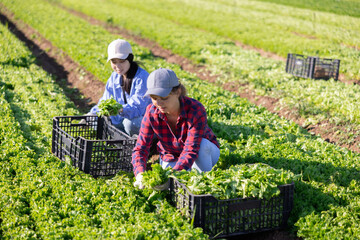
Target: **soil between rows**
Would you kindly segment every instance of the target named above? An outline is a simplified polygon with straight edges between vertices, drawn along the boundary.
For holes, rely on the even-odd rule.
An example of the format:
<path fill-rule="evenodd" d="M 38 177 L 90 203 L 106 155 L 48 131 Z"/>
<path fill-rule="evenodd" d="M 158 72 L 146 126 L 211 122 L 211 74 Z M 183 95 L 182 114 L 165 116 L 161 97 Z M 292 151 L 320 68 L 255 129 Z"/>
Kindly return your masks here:
<path fill-rule="evenodd" d="M 75 104 L 81 112 L 86 113 L 98 100 L 102 95 L 105 84 L 97 79 L 63 52 L 55 47 L 35 30 L 25 24 L 20 20 L 15 19 L 12 13 L 10 12 L 0 3 L 0 20 L 2 24 L 7 26 L 20 40 L 24 42 L 38 60 L 37 64 L 53 76 L 59 85 L 65 89 L 65 93 Z M 95 25 L 101 25 L 111 33 L 121 35 L 126 38 L 130 39 L 139 45 L 149 48 L 155 57 L 161 57 L 172 63 L 180 65 L 185 70 L 194 73 L 201 79 L 214 83 L 216 76 L 212 76 L 211 72 L 204 67 L 194 64 L 187 59 L 172 53 L 171 51 L 163 49 L 158 44 L 132 34 L 124 29 L 109 25 L 73 10 L 67 9 L 70 12 L 85 19 Z M 302 126 L 304 122 L 294 111 L 288 109 L 276 110 L 279 99 L 263 96 L 257 96 L 250 89 L 239 91 L 238 83 L 228 83 L 221 86 L 225 89 L 237 93 L 240 97 L 247 98 L 252 103 L 266 107 L 269 111 L 293 121 Z M 278 230 L 274 231 L 252 234 L 231 238 L 230 239 L 258 240 L 259 239 L 271 240 L 280 239 L 289 240 L 302 239 L 295 237 L 286 230 Z M 306 129 L 311 130 L 314 134 L 318 134 L 327 141 L 338 144 L 335 131 L 342 130 L 326 121 L 320 124 L 307 126 Z M 358 145 L 360 138 L 357 138 L 355 143 L 348 145 L 339 145 L 350 149 L 356 152 L 360 152 Z M 262 55 L 274 58 L 281 58 L 273 54 L 258 50 Z M 246 48 L 250 47 L 237 43 L 237 45 Z"/>

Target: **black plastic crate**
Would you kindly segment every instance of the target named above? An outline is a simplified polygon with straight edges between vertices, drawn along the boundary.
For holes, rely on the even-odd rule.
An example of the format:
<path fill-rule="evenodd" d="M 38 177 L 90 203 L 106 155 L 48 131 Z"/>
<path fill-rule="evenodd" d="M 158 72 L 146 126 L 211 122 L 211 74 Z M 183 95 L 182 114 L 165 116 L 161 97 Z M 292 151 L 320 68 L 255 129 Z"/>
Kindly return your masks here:
<path fill-rule="evenodd" d="M 96 116 L 59 116 L 53 118 L 52 149 L 52 153 L 61 160 L 67 162 L 77 168 L 95 177 L 104 176 L 113 176 L 120 170 L 128 172 L 134 171 L 131 162 L 132 151 L 135 145 L 136 140 L 130 137 L 112 125 L 108 118 L 100 118 Z M 85 123 L 80 121 L 85 119 Z"/>
<path fill-rule="evenodd" d="M 170 177 L 170 191 L 172 200 L 177 208 L 183 210 L 186 215 L 192 219 L 194 226 L 203 228 L 204 232 L 212 238 L 220 238 L 229 237 L 246 234 L 286 228 L 288 219 L 293 206 L 294 183 L 278 186 L 281 194 L 270 199 L 240 198 L 225 200 L 219 200 L 211 195 L 195 195 L 190 192 L 185 185 L 181 183 L 175 178 Z"/>
<path fill-rule="evenodd" d="M 293 54 L 289 53 L 287 57 L 286 68 L 286 72 L 298 77 L 308 78 L 315 79 L 323 79 L 327 80 L 331 78 L 338 80 L 339 72 L 340 60 L 336 59 L 331 59 L 315 57 L 301 55 L 299 54 Z"/>

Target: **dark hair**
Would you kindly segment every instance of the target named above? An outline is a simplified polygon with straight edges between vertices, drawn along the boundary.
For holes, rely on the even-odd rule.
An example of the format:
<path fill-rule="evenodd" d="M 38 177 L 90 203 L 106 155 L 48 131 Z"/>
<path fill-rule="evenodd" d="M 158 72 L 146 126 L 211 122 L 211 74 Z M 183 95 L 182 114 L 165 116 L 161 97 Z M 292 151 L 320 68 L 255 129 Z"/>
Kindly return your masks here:
<path fill-rule="evenodd" d="M 185 86 L 180 83 L 179 85 L 172 88 L 171 93 L 175 93 L 179 88 L 181 92 L 180 93 L 180 97 L 185 96 L 187 95 L 187 91 L 185 87 Z"/>
<path fill-rule="evenodd" d="M 133 78 L 134 78 L 137 71 L 139 67 L 138 63 L 134 61 L 133 62 L 134 56 L 134 55 L 130 53 L 126 59 L 127 60 L 129 61 L 130 65 L 130 67 L 127 73 L 126 74 L 126 78 L 123 79 L 123 84 L 122 86 L 125 91 L 129 94 L 130 94 L 131 87 Z"/>

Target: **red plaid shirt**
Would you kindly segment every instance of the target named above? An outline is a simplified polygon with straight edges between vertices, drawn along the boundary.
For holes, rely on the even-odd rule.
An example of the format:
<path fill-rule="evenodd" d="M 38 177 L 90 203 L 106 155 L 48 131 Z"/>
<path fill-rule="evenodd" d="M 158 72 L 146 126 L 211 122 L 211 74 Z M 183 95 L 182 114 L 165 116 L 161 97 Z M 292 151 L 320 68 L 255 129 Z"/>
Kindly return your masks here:
<path fill-rule="evenodd" d="M 132 160 L 135 175 L 146 170 L 146 162 L 148 158 L 149 150 L 154 136 L 156 136 L 159 141 L 157 146 L 162 160 L 168 162 L 176 161 L 175 170 L 190 169 L 197 158 L 202 138 L 205 138 L 212 142 L 219 147 L 216 137 L 207 124 L 207 115 L 204 106 L 197 100 L 187 97 L 180 97 L 180 105 L 181 111 L 176 124 L 176 133 L 172 132 L 168 124 L 166 115 L 162 113 L 152 104 L 148 106 L 142 121 L 139 134 L 135 148 L 133 149 Z"/>

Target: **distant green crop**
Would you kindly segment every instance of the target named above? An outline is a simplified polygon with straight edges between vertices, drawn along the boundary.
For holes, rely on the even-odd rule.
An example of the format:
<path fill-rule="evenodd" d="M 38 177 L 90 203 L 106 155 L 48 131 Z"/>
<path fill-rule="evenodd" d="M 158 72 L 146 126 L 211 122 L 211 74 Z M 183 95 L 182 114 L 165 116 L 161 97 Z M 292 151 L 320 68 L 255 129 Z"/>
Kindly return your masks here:
<path fill-rule="evenodd" d="M 122 105 L 115 100 L 114 98 L 109 98 L 111 99 L 103 100 L 102 100 L 98 106 L 100 111 L 98 113 L 97 111 L 97 115 L 100 117 L 105 116 L 113 116 L 117 115 L 122 108 Z"/>

